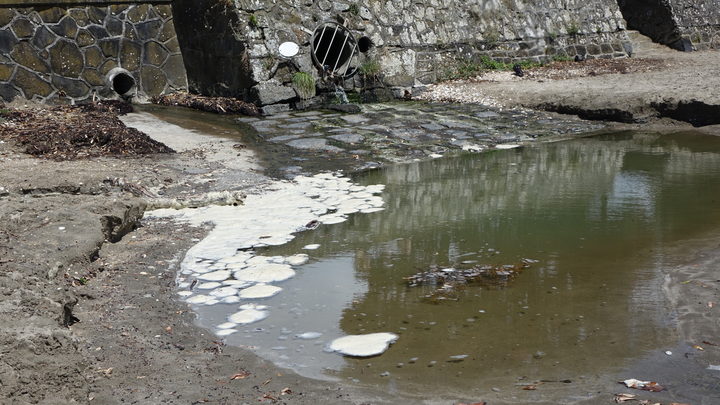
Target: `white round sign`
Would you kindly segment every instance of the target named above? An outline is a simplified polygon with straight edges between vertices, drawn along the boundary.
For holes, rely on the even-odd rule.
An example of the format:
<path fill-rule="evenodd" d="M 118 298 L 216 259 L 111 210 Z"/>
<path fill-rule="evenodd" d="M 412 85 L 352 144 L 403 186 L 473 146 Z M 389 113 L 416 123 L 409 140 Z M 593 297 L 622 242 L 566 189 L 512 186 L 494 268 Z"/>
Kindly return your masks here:
<path fill-rule="evenodd" d="M 299 45 L 293 42 L 283 42 L 279 47 L 279 53 L 284 57 L 292 57 L 296 55 L 299 51 Z"/>

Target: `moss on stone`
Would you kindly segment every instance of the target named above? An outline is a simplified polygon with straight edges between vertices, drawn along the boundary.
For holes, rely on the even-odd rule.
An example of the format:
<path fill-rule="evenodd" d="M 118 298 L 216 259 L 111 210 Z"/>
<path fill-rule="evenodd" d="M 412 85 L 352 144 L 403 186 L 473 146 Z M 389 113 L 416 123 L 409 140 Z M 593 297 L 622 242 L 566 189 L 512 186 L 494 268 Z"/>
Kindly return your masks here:
<path fill-rule="evenodd" d="M 95 44 L 95 39 L 93 35 L 87 30 L 83 29 L 81 29 L 78 33 L 76 40 L 80 47 L 84 47 Z"/>
<path fill-rule="evenodd" d="M 15 34 L 17 38 L 27 38 L 32 37 L 35 31 L 35 25 L 29 20 L 25 18 L 20 18 L 15 20 L 12 24 L 12 29 Z"/>
<path fill-rule="evenodd" d="M 53 91 L 52 86 L 38 75 L 23 68 L 18 68 L 14 82 L 22 91 L 27 99 L 31 99 L 35 96 L 46 97 L 50 95 Z"/>
<path fill-rule="evenodd" d="M 101 51 L 97 47 L 93 47 L 85 50 L 85 62 L 86 66 L 98 68 L 103 61 L 103 57 Z"/>
<path fill-rule="evenodd" d="M 144 44 L 143 64 L 144 63 L 150 64 L 156 66 L 160 66 L 164 63 L 168 56 L 168 52 L 162 45 L 155 41 L 149 41 Z"/>
<path fill-rule="evenodd" d="M 53 24 L 58 22 L 67 14 L 67 10 L 65 8 L 57 7 L 47 7 L 38 10 L 38 14 L 44 23 L 49 24 Z"/>
<path fill-rule="evenodd" d="M 0 64 L 0 81 L 8 81 L 12 76 L 12 74 L 14 70 L 14 66 L 10 64 Z"/>
<path fill-rule="evenodd" d="M 84 65 L 83 56 L 76 43 L 65 40 L 60 40 L 49 49 L 50 53 L 50 64 L 54 73 L 68 77 L 78 77 L 80 74 Z"/>
<path fill-rule="evenodd" d="M 28 42 L 23 41 L 16 45 L 16 46 L 11 53 L 11 56 L 15 62 L 31 70 L 43 73 L 50 73 L 50 68 L 45 60 L 41 58 L 36 49 Z"/>
<path fill-rule="evenodd" d="M 134 71 L 139 69 L 141 65 L 141 59 L 142 49 L 141 45 L 135 42 L 126 39 L 122 39 L 120 44 L 121 46 L 119 58 L 121 65 L 126 69 L 130 71 Z"/>

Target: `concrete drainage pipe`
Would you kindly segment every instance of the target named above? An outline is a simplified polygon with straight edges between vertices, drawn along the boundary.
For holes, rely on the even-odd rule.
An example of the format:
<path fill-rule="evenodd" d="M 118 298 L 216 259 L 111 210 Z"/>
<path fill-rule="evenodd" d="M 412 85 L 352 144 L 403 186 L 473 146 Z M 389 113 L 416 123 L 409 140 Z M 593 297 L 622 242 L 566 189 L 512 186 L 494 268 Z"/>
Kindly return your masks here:
<path fill-rule="evenodd" d="M 122 68 L 112 68 L 106 76 L 106 81 L 109 87 L 116 93 L 122 97 L 126 98 L 134 95 L 136 88 L 136 82 L 130 72 Z"/>
<path fill-rule="evenodd" d="M 350 31 L 345 27 L 335 22 L 326 22 L 321 24 L 315 29 L 311 39 L 311 54 L 312 60 L 315 65 L 323 74 L 333 77 L 346 79 L 352 77 L 357 71 L 358 44 Z"/>

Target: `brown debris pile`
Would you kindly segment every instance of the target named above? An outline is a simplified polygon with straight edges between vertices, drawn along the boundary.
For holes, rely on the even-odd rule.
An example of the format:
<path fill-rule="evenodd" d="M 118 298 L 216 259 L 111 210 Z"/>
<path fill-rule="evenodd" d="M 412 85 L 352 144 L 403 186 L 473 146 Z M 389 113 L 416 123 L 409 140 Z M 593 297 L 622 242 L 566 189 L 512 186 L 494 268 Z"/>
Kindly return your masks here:
<path fill-rule="evenodd" d="M 115 101 L 104 101 L 97 103 L 75 106 L 61 106 L 45 108 L 21 109 L 9 109 L 0 111 L 0 139 L 13 140 L 24 147 L 27 154 L 57 160 L 70 160 L 101 156 L 134 156 L 158 153 L 173 153 L 173 150 L 136 129 L 127 127 L 117 116 L 133 110 L 129 104 Z"/>
<path fill-rule="evenodd" d="M 404 278 L 409 287 L 428 286 L 436 289 L 424 297 L 432 301 L 449 300 L 457 300 L 458 290 L 470 284 L 493 288 L 500 288 L 504 287 L 524 270 L 530 266 L 531 260 L 524 260 L 517 264 L 496 266 L 484 265 L 474 266 L 468 269 L 442 268 L 434 265 L 428 270 Z"/>
<path fill-rule="evenodd" d="M 166 95 L 162 95 L 152 99 L 153 103 L 157 104 L 175 106 L 182 106 L 203 111 L 221 114 L 239 114 L 251 116 L 255 116 L 259 115 L 259 109 L 253 104 L 249 103 L 232 98 L 222 97 L 209 97 L 191 94 L 183 92 L 177 92 Z"/>
<path fill-rule="evenodd" d="M 662 59 L 642 58 L 618 58 L 614 59 L 593 59 L 580 62 L 570 61 L 554 62 L 547 65 L 525 70 L 525 78 L 531 80 L 560 80 L 578 77 L 583 77 L 610 74 L 617 74 L 640 73 L 653 71 L 666 67 L 666 63 Z"/>

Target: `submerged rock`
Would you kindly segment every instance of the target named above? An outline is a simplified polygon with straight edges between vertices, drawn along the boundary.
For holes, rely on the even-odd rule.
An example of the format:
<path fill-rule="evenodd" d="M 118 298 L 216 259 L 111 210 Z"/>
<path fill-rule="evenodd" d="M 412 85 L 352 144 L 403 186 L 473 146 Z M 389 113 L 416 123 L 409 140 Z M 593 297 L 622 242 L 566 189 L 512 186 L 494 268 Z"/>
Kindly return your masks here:
<path fill-rule="evenodd" d="M 350 335 L 333 340 L 328 346 L 329 350 L 340 353 L 347 356 L 360 357 L 366 357 L 375 356 L 381 354 L 387 350 L 390 344 L 394 343 L 398 339 L 398 335 L 391 333 L 373 333 L 364 335 Z"/>

